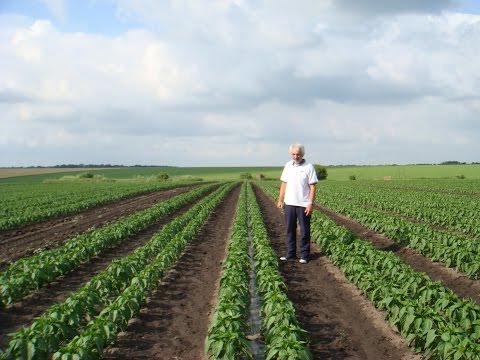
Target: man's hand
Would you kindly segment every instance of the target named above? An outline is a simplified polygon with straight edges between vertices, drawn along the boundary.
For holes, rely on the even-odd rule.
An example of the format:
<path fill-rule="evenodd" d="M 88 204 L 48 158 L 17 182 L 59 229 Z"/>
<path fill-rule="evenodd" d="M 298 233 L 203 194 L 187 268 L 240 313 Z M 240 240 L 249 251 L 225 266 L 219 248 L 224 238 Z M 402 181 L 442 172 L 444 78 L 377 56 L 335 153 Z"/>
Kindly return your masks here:
<path fill-rule="evenodd" d="M 284 207 L 284 202 L 279 200 L 277 203 L 277 207 L 281 209 Z"/>
<path fill-rule="evenodd" d="M 313 210 L 313 204 L 311 203 L 307 205 L 305 209 L 305 214 L 308 216 L 312 214 Z"/>

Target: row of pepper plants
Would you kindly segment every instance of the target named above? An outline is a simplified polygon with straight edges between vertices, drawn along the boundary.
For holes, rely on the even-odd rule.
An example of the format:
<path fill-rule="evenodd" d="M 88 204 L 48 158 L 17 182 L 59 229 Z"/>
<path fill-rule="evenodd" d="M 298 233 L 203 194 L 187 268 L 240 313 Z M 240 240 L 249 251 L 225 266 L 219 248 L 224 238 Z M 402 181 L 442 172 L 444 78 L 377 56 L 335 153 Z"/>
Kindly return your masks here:
<path fill-rule="evenodd" d="M 373 245 L 360 239 L 344 227 L 339 226 L 315 209 L 311 224 L 312 236 L 333 263 L 343 271 L 348 279 L 352 282 L 370 299 L 377 308 L 384 311 L 391 324 L 397 328 L 407 343 L 416 352 L 422 352 L 427 359 L 480 359 L 480 307 L 472 300 L 457 297 L 454 293 L 439 282 L 433 281 L 425 274 L 416 272 L 393 253 L 376 249 Z M 278 196 L 278 189 L 258 183 L 273 197 Z"/>
<path fill-rule="evenodd" d="M 261 211 L 253 192 L 251 183 L 248 183 L 249 213 L 249 217 L 254 249 L 254 258 L 256 281 L 262 304 L 261 308 L 262 330 L 265 339 L 266 359 L 293 359 L 304 360 L 311 359 L 312 355 L 308 347 L 308 334 L 300 325 L 296 318 L 294 306 L 286 294 L 287 287 L 278 269 L 278 256 L 270 245 L 267 229 L 263 220 Z"/>
<path fill-rule="evenodd" d="M 471 278 L 480 279 L 480 242 L 448 231 L 437 229 L 423 223 L 415 223 L 370 207 L 366 207 L 355 204 L 351 199 L 343 199 L 335 192 L 324 192 L 320 189 L 318 195 L 324 205 L 355 220 L 367 228 L 380 233 L 402 244 L 418 251 L 423 255 L 431 259 L 456 268 Z"/>
<path fill-rule="evenodd" d="M 177 182 L 133 183 L 106 182 L 101 183 L 63 183 L 41 184 L 5 184 L 0 187 L 0 230 L 10 229 L 37 221 L 44 220 L 60 215 L 77 213 L 77 212 L 114 201 L 146 193 L 191 185 L 196 182 Z"/>
<path fill-rule="evenodd" d="M 440 192 L 407 190 L 386 188 L 378 184 L 378 181 L 370 181 L 366 182 L 356 182 L 353 186 L 351 182 L 336 182 L 325 184 L 322 188 L 322 195 L 331 194 L 336 198 L 340 198 L 346 201 L 355 203 L 359 205 L 377 209 L 431 224 L 474 238 L 480 239 L 480 204 L 478 196 L 469 196 L 461 194 L 451 194 Z"/>
<path fill-rule="evenodd" d="M 383 181 L 371 180 L 376 182 L 375 186 L 388 189 L 392 189 L 409 190 L 425 192 L 433 192 L 449 194 L 461 194 L 469 196 L 479 196 L 479 187 L 480 179 L 461 179 L 463 180 L 444 178 L 436 179 L 430 178 L 432 179 L 415 179 L 387 181 Z"/>
<path fill-rule="evenodd" d="M 29 257 L 22 258 L 11 264 L 0 274 L 0 306 L 4 306 L 19 300 L 32 291 L 57 278 L 73 270 L 83 263 L 89 261 L 92 257 L 97 256 L 107 249 L 115 246 L 126 239 L 153 224 L 158 220 L 211 191 L 219 185 L 212 184 L 203 186 L 187 193 L 181 194 L 158 204 L 129 216 L 122 217 L 115 222 L 98 229 L 93 229 L 78 235 L 68 240 L 61 246 L 49 250 L 45 250 Z"/>
<path fill-rule="evenodd" d="M 286 286 L 278 270 L 278 262 L 277 257 L 270 245 L 266 228 L 257 202 L 250 183 L 244 183 L 238 203 L 233 226 L 228 246 L 228 253 L 223 266 L 217 305 L 210 326 L 205 343 L 205 352 L 209 358 L 220 359 L 231 359 L 254 358 L 246 336 L 250 330 L 247 321 L 250 301 L 249 296 L 249 286 L 250 272 L 254 271 L 256 287 L 260 295 L 261 307 L 259 316 L 261 320 L 261 330 L 265 343 L 264 355 L 266 359 L 311 359 L 311 354 L 307 345 L 307 334 L 300 326 L 295 316 L 295 309 L 286 295 Z M 253 245 L 254 269 L 251 269 L 248 249 L 250 240 Z"/>
<path fill-rule="evenodd" d="M 119 332 L 126 329 L 128 321 L 139 311 L 150 291 L 155 288 L 170 266 L 176 262 L 187 243 L 193 239 L 210 214 L 225 198 L 236 184 L 228 182 L 211 194 L 205 197 L 183 215 L 176 218 L 166 225 L 143 246 L 138 248 L 130 255 L 114 261 L 102 272 L 96 275 L 82 287 L 70 295 L 65 301 L 54 305 L 34 321 L 34 323 L 12 334 L 6 350 L 0 354 L 0 359 L 45 359 L 53 357 L 55 359 L 91 359 L 100 357 L 104 348 L 115 340 Z"/>
<path fill-rule="evenodd" d="M 246 188 L 244 184 L 241 189 L 230 235 L 227 246 L 227 254 L 224 260 L 218 294 L 217 304 L 211 320 L 205 343 L 205 352 L 208 357 L 214 359 L 233 359 L 252 358 L 247 337 L 249 329 L 247 323 L 249 308 L 249 281 L 250 265 L 248 247 L 248 230 L 247 197 Z"/>

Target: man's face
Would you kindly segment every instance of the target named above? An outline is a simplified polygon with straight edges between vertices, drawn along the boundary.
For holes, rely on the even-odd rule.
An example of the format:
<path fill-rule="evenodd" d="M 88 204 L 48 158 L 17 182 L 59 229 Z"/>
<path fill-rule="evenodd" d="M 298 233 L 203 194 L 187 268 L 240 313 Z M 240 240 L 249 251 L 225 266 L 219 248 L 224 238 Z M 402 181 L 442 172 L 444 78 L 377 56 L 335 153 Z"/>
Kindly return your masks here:
<path fill-rule="evenodd" d="M 303 157 L 302 153 L 301 153 L 300 149 L 293 148 L 291 152 L 290 152 L 292 159 L 296 164 L 300 163 Z"/>

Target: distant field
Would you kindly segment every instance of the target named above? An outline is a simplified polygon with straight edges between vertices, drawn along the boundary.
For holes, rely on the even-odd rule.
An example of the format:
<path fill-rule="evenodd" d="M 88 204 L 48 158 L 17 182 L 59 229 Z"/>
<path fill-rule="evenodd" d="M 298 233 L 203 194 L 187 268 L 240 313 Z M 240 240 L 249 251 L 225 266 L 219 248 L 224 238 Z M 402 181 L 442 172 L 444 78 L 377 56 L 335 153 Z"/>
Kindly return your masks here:
<path fill-rule="evenodd" d="M 26 176 L 37 175 L 51 174 L 58 173 L 85 171 L 92 170 L 88 168 L 0 168 L 0 179 L 6 178 Z M 99 170 L 97 167 L 95 170 Z"/>
<path fill-rule="evenodd" d="M 0 169 L 0 183 L 37 183 L 52 179 L 57 179 L 63 176 L 87 171 L 112 179 L 129 179 L 137 177 L 155 176 L 161 173 L 167 173 L 172 179 L 185 178 L 200 178 L 207 181 L 218 180 L 239 180 L 242 173 L 250 173 L 255 179 L 262 175 L 268 178 L 277 179 L 281 176 L 282 167 L 276 167 L 134 167 L 93 169 L 67 168 L 54 168 Z M 333 166 L 327 167 L 328 173 L 328 180 L 348 180 L 353 176 L 358 180 L 393 180 L 455 178 L 463 177 L 469 179 L 480 179 L 480 164 L 473 165 L 393 165 L 371 166 Z"/>
<path fill-rule="evenodd" d="M 239 180 L 241 174 L 249 172 L 255 179 L 261 174 L 268 178 L 273 178 L 278 179 L 281 173 L 282 167 L 125 167 L 123 168 L 85 169 L 71 168 L 73 169 L 63 169 L 52 168 L 50 172 L 49 169 L 25 169 L 25 173 L 21 173 L 21 169 L 17 169 L 19 172 L 15 174 L 11 169 L 0 169 L 0 183 L 37 183 L 52 179 L 58 179 L 66 175 L 73 175 L 79 172 L 91 172 L 94 174 L 103 176 L 110 179 L 129 179 L 137 177 L 142 177 L 155 176 L 161 173 L 167 173 L 172 179 L 195 178 L 200 178 L 206 181 L 219 180 Z M 37 174 L 34 170 L 38 170 Z M 7 173 L 3 174 L 4 170 Z"/>
<path fill-rule="evenodd" d="M 328 167 L 328 180 L 349 180 L 350 176 L 354 175 L 357 180 L 382 180 L 386 179 L 397 180 L 420 179 L 452 178 L 463 177 L 470 179 L 480 179 L 480 164 L 474 164 L 470 165 L 398 165 L 366 166 L 332 167 Z"/>

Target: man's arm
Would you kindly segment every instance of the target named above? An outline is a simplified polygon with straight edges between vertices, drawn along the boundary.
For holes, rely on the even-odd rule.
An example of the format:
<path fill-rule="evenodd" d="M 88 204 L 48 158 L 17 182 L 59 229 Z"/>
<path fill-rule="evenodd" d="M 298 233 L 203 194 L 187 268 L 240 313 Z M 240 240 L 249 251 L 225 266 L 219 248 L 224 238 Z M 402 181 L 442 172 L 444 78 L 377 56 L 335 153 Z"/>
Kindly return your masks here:
<path fill-rule="evenodd" d="M 309 198 L 309 203 L 306 207 L 305 209 L 305 213 L 307 216 L 312 214 L 313 210 L 313 206 L 315 199 L 316 184 L 310 184 L 309 187 L 310 187 Z"/>
<path fill-rule="evenodd" d="M 309 185 L 310 189 L 309 196 L 309 202 L 310 200 L 311 204 L 313 204 L 315 200 L 316 184 L 311 184 Z"/>
<path fill-rule="evenodd" d="M 277 207 L 279 208 L 283 208 L 284 206 L 284 202 L 286 186 L 286 182 L 282 182 L 280 188 L 279 193 L 279 197 L 277 203 Z"/>

